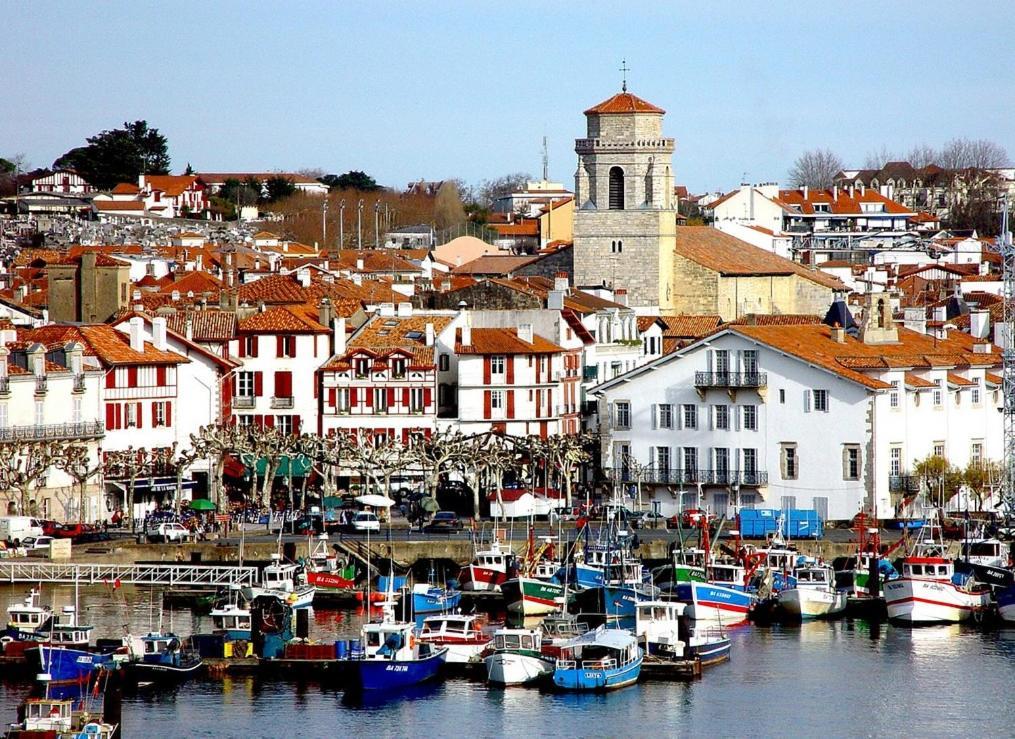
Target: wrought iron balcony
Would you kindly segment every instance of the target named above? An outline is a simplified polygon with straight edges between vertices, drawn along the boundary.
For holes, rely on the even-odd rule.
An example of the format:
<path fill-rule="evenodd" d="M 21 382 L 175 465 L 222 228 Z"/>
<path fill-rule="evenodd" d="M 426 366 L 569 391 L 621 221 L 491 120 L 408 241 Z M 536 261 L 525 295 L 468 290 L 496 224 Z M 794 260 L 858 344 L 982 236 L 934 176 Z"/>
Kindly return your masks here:
<path fill-rule="evenodd" d="M 695 372 L 695 387 L 734 388 L 758 388 L 767 386 L 767 373 L 761 372 Z"/>
<path fill-rule="evenodd" d="M 726 486 L 757 487 L 768 485 L 768 475 L 766 471 L 752 470 L 723 470 L 701 469 L 663 469 L 649 467 L 638 470 L 631 467 L 606 468 L 606 475 L 612 482 L 658 484 Z"/>
<path fill-rule="evenodd" d="M 914 493 L 919 492 L 920 486 L 919 477 L 913 475 L 906 474 L 902 475 L 889 475 L 889 491 L 895 493 Z"/>
<path fill-rule="evenodd" d="M 245 395 L 238 395 L 233 397 L 232 402 L 232 407 L 236 409 L 250 409 L 255 407 L 256 400 L 255 396 Z"/>
<path fill-rule="evenodd" d="M 43 425 L 17 426 L 0 428 L 0 442 L 18 440 L 42 440 L 99 438 L 103 436 L 105 431 L 103 424 L 99 421 Z"/>
<path fill-rule="evenodd" d="M 294 406 L 294 400 L 292 396 L 285 397 L 277 396 L 273 396 L 271 400 L 271 407 L 274 409 L 292 409 Z"/>

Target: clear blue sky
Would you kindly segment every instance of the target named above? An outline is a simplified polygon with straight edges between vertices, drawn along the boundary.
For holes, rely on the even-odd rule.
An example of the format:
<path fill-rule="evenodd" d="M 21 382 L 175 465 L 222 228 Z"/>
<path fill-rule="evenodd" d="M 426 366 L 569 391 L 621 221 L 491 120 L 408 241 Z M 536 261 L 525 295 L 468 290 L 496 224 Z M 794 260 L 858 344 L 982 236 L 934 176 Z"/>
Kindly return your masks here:
<path fill-rule="evenodd" d="M 751 181 L 783 179 L 794 156 L 809 147 L 828 146 L 851 165 L 882 146 L 903 150 L 920 141 L 937 145 L 954 136 L 996 139 L 1015 157 L 1015 75 L 1011 45 L 1015 8 L 1012 2 L 743 2 L 729 3 L 537 2 L 257 2 L 76 2 L 6 2 L 1 47 L 5 95 L 0 107 L 0 156 L 24 152 L 33 166 L 45 166 L 95 132 L 143 117 L 168 136 L 174 167 L 211 171 L 318 168 L 334 173 L 361 168 L 386 185 L 457 176 L 472 182 L 516 171 L 540 172 L 541 136 L 550 137 L 550 177 L 573 184 L 574 140 L 585 132 L 581 111 L 620 90 L 620 58 L 628 59 L 630 90 L 667 110 L 665 131 L 676 139 L 675 178 L 695 191 L 730 188 L 745 175 Z"/>

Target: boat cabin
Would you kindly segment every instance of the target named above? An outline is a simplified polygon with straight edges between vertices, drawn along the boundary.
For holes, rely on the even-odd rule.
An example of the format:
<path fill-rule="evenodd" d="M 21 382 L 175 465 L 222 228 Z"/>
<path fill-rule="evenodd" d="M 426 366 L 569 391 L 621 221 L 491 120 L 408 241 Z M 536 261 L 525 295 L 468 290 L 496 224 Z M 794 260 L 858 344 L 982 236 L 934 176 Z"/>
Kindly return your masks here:
<path fill-rule="evenodd" d="M 265 567 L 263 573 L 263 587 L 267 589 L 278 590 L 286 592 L 293 592 L 295 588 L 295 583 L 298 567 L 293 564 L 283 564 L 276 561 L 272 564 Z"/>
<path fill-rule="evenodd" d="M 21 604 L 10 605 L 7 610 L 8 614 L 8 627 L 23 632 L 34 632 L 40 629 L 52 616 L 52 611 L 47 607 L 40 607 L 38 603 L 40 595 L 39 591 L 33 588 Z"/>
<path fill-rule="evenodd" d="M 708 580 L 712 583 L 734 587 L 743 588 L 745 581 L 746 572 L 745 568 L 741 565 L 730 563 L 712 563 L 708 569 Z"/>
<path fill-rule="evenodd" d="M 141 638 L 142 651 L 141 658 L 144 663 L 161 663 L 173 655 L 179 653 L 181 646 L 179 638 L 172 634 L 157 634 L 153 633 Z"/>
<path fill-rule="evenodd" d="M 972 564 L 996 567 L 1006 567 L 1008 562 L 1008 553 L 1006 544 L 996 539 L 962 539 L 960 543 L 960 559 L 967 561 Z"/>
<path fill-rule="evenodd" d="M 539 630 L 517 629 L 502 629 L 495 632 L 492 646 L 495 651 L 509 651 L 530 650 L 538 653 L 542 648 L 542 634 Z"/>
<path fill-rule="evenodd" d="M 231 632 L 245 632 L 249 633 L 251 629 L 251 615 L 249 611 L 234 604 L 225 607 L 212 610 L 210 614 L 215 628 L 219 630 Z"/>
<path fill-rule="evenodd" d="M 702 567 L 705 565 L 706 557 L 706 553 L 704 549 L 698 548 L 681 548 L 673 551 L 672 557 L 675 564 L 681 564 Z"/>
<path fill-rule="evenodd" d="M 73 716 L 73 701 L 38 698 L 34 699 L 30 698 L 23 703 L 24 719 L 23 719 L 25 731 L 54 732 L 70 732 Z"/>
<path fill-rule="evenodd" d="M 496 541 L 491 549 L 477 552 L 474 564 L 483 568 L 494 571 L 506 573 L 510 562 L 514 559 L 513 553 L 508 550 L 502 550 Z"/>
<path fill-rule="evenodd" d="M 361 631 L 364 649 L 364 659 L 410 660 L 414 658 L 414 647 L 413 624 L 396 622 L 385 619 L 383 622 L 364 624 Z"/>
<path fill-rule="evenodd" d="M 766 557 L 763 566 L 775 571 L 792 572 L 796 567 L 801 554 L 797 551 L 792 549 L 778 548 L 760 549 L 759 552 Z"/>
<path fill-rule="evenodd" d="M 589 627 L 586 621 L 578 621 L 577 615 L 568 613 L 558 612 L 545 616 L 540 625 L 543 634 L 553 639 L 569 639 L 589 631 Z"/>
<path fill-rule="evenodd" d="M 557 669 L 565 670 L 578 668 L 600 670 L 612 670 L 620 668 L 637 661 L 641 656 L 636 637 L 628 632 L 618 629 L 606 629 L 601 627 L 576 638 L 560 646 L 560 656 L 557 661 Z"/>
<path fill-rule="evenodd" d="M 684 603 L 665 601 L 645 601 L 636 604 L 635 621 L 635 636 L 643 636 L 650 624 L 665 624 L 675 629 L 680 618 L 683 614 L 686 606 Z"/>
<path fill-rule="evenodd" d="M 424 639 L 432 638 L 473 639 L 482 635 L 480 624 L 480 617 L 473 615 L 453 614 L 449 615 L 439 615 L 429 616 L 424 619 L 420 635 Z"/>
<path fill-rule="evenodd" d="M 795 570 L 794 575 L 796 579 L 797 587 L 814 588 L 831 588 L 833 580 L 833 572 L 829 567 L 815 566 L 799 568 Z"/>
<path fill-rule="evenodd" d="M 910 557 L 903 560 L 902 567 L 902 577 L 926 580 L 933 580 L 945 582 L 950 581 L 954 573 L 954 566 L 951 561 L 940 557 Z"/>
<path fill-rule="evenodd" d="M 560 563 L 554 560 L 542 559 L 536 563 L 532 576 L 537 579 L 542 580 L 548 580 L 554 577 L 560 569 Z"/>

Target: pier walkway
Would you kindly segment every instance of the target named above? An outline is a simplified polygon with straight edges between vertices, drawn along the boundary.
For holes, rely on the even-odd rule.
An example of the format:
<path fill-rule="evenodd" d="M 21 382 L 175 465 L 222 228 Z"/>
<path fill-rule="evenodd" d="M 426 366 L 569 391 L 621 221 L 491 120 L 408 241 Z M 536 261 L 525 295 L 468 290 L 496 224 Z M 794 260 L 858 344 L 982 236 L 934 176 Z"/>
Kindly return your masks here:
<path fill-rule="evenodd" d="M 221 587 L 255 585 L 259 581 L 258 567 L 188 565 L 176 564 L 84 564 L 14 561 L 0 561 L 0 582 L 17 583 L 39 583 L 88 585 L 118 582 L 122 584 L 217 589 Z"/>

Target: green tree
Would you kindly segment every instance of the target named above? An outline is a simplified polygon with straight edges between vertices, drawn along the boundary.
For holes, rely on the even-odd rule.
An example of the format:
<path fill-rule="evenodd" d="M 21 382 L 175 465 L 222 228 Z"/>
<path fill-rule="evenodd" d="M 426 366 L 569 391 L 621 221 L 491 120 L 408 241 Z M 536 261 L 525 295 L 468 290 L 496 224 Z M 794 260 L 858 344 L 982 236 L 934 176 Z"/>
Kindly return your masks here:
<path fill-rule="evenodd" d="M 322 183 L 328 185 L 329 189 L 348 189 L 362 191 L 374 191 L 382 189 L 374 179 L 362 171 L 352 170 L 341 175 L 329 174 L 319 179 Z"/>
<path fill-rule="evenodd" d="M 261 198 L 261 187 L 259 182 L 250 178 L 244 181 L 234 178 L 229 178 L 224 183 L 218 194 L 221 199 L 234 205 L 238 204 L 241 206 L 256 205 Z"/>
<path fill-rule="evenodd" d="M 296 191 L 296 187 L 292 180 L 283 176 L 274 176 L 267 179 L 265 185 L 265 189 L 267 193 L 265 200 L 270 203 L 275 202 L 293 195 Z"/>
<path fill-rule="evenodd" d="M 950 463 L 943 457 L 936 455 L 930 455 L 925 458 L 916 462 L 914 466 L 914 474 L 924 480 L 929 495 L 938 507 L 943 507 L 958 491 L 959 486 L 963 484 L 963 474 L 961 470 Z"/>
<path fill-rule="evenodd" d="M 120 182 L 137 182 L 139 174 L 168 174 L 170 162 L 167 139 L 155 128 L 150 128 L 145 120 L 140 120 L 132 123 L 125 122 L 122 128 L 104 131 L 86 139 L 87 145 L 72 149 L 57 159 L 53 164 L 54 168 L 68 168 L 76 171 L 96 188 L 110 189 Z"/>
<path fill-rule="evenodd" d="M 999 488 L 1003 482 L 1003 469 L 999 462 L 992 460 L 984 460 L 979 462 L 973 461 L 969 462 L 962 474 L 963 482 L 969 489 L 976 501 L 976 510 L 982 510 L 985 498 L 995 489 Z"/>

